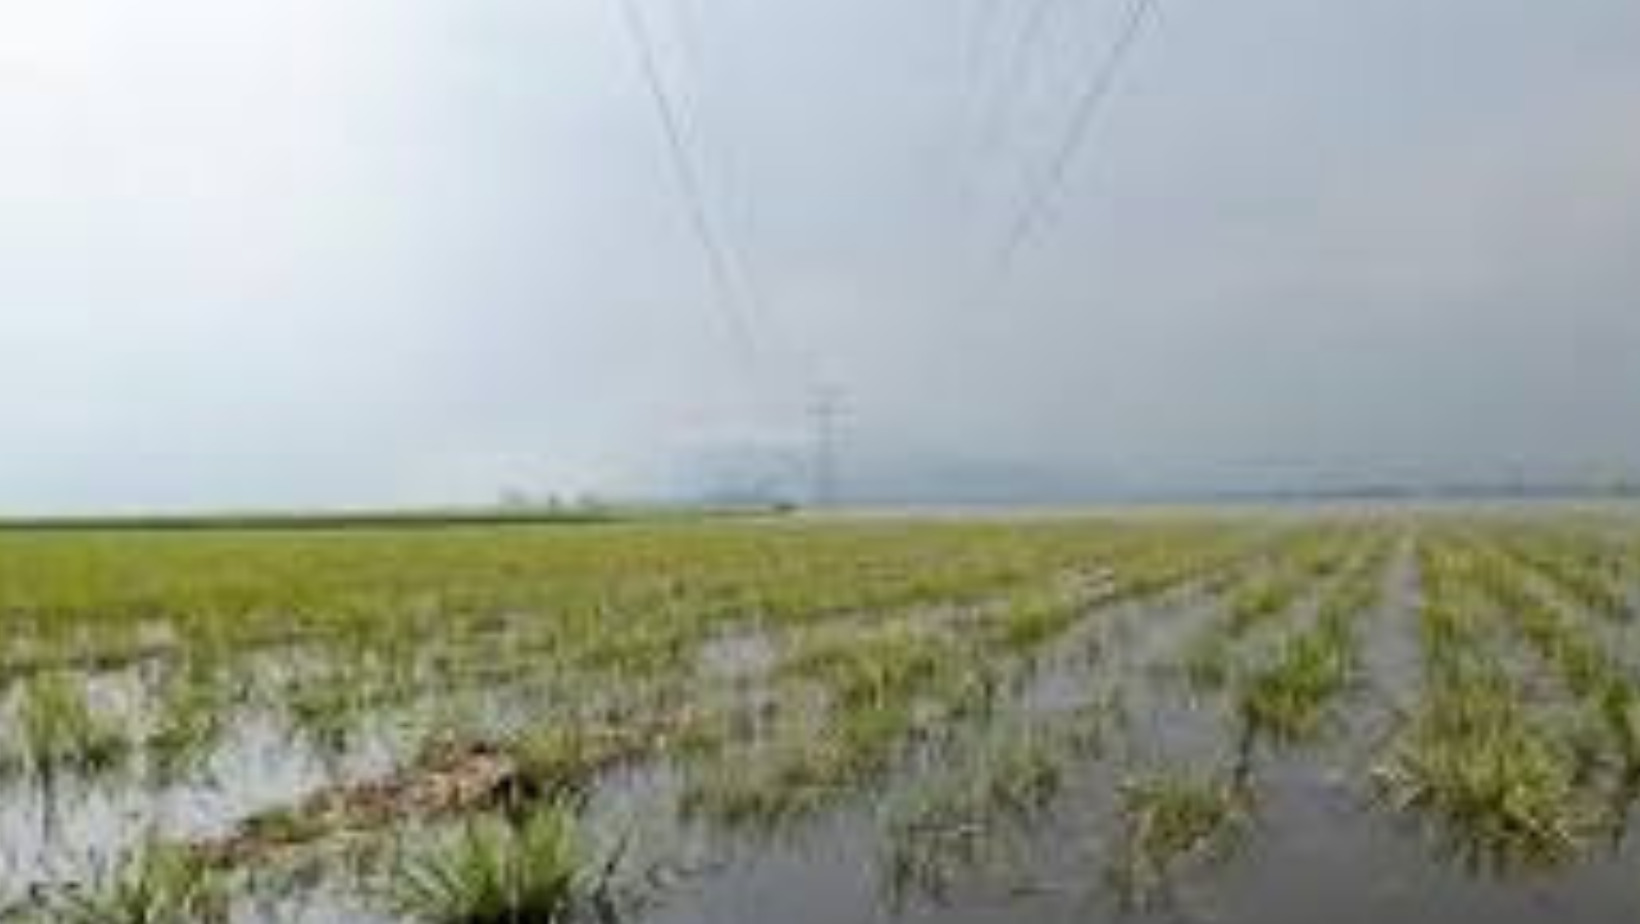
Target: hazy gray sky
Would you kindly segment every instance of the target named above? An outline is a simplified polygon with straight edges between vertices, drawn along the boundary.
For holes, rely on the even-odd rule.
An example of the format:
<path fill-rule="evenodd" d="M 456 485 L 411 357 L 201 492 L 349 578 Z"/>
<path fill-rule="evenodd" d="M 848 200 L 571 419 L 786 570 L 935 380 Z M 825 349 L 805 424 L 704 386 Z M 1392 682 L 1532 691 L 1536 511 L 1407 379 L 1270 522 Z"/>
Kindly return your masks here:
<path fill-rule="evenodd" d="M 12 0 L 0 3 L 0 509 L 418 502 L 489 498 L 501 484 L 630 491 L 659 485 L 680 460 L 743 444 L 788 445 L 802 437 L 802 392 L 818 378 L 848 387 L 850 474 L 862 484 L 909 466 L 1008 465 L 1098 483 L 1262 483 L 1302 477 L 1394 478 L 1598 474 L 1640 469 L 1640 6 L 1632 0 L 1168 1 L 1125 72 L 1055 209 L 1006 277 L 991 270 L 1012 209 L 1045 164 L 1075 93 L 1116 33 L 1122 0 L 1049 0 L 1051 30 L 1011 69 L 1031 0 L 996 0 L 1003 13 L 984 29 L 979 0 L 640 0 L 698 144 L 709 206 L 767 297 L 748 358 L 716 305 L 615 0 Z"/>

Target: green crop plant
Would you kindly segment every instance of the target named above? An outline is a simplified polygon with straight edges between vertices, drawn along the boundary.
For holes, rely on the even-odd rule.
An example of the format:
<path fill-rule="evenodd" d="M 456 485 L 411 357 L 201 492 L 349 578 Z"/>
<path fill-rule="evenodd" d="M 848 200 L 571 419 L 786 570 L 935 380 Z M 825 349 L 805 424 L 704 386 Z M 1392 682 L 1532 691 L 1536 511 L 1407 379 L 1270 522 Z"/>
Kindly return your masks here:
<path fill-rule="evenodd" d="M 214 678 L 205 669 L 184 669 L 167 683 L 157 704 L 157 716 L 143 743 L 150 774 L 160 782 L 177 780 L 196 770 L 216 749 L 227 730 L 227 707 Z"/>
<path fill-rule="evenodd" d="M 887 820 L 887 847 L 883 861 L 888 896 L 898 905 L 915 896 L 940 900 L 961 876 L 1010 861 L 1013 848 L 1038 829 L 1065 787 L 1074 761 L 1089 757 L 1097 748 L 1099 712 L 1080 710 L 1045 722 L 1003 728 L 988 734 L 949 770 L 937 771 L 890 807 Z"/>
<path fill-rule="evenodd" d="M 1076 596 L 1051 589 L 1019 596 L 1008 602 L 990 629 L 990 634 L 1005 653 L 1029 653 L 1060 634 L 1076 622 L 1084 610 L 1084 605 Z"/>
<path fill-rule="evenodd" d="M 1290 743 L 1313 738 L 1320 729 L 1325 709 L 1330 700 L 1348 685 L 1352 670 L 1352 657 L 1346 640 L 1325 631 L 1299 635 L 1285 641 L 1273 664 L 1249 677 L 1240 691 L 1238 705 L 1246 733 L 1256 738 L 1266 736 L 1280 743 Z"/>
<path fill-rule="evenodd" d="M 844 709 L 892 705 L 902 701 L 916 689 L 932 681 L 950 664 L 951 642 L 930 631 L 910 626 L 891 626 L 884 630 L 867 633 L 830 634 L 809 640 L 798 649 L 782 670 L 789 675 L 818 682 L 831 691 L 838 704 Z"/>
<path fill-rule="evenodd" d="M 659 522 L 248 530 L 0 532 L 0 736 L 16 774 L 0 779 L 0 800 L 36 805 L 49 775 L 93 774 L 114 800 L 182 800 L 221 781 L 209 809 L 239 822 L 182 852 L 223 866 L 223 887 L 258 889 L 263 859 L 322 871 L 319 901 L 377 884 L 378 863 L 356 879 L 332 871 L 331 852 L 394 861 L 384 909 L 410 919 L 472 921 L 561 876 L 526 871 L 499 858 L 543 855 L 539 869 L 598 871 L 586 852 L 527 824 L 545 806 L 565 813 L 584 847 L 606 809 L 639 809 L 717 849 L 772 833 L 807 834 L 832 814 L 887 824 L 886 877 L 991 887 L 980 875 L 1019 857 L 1026 877 L 1056 838 L 1111 844 L 1110 871 L 1125 895 L 1141 904 L 1250 829 L 1253 761 L 1215 771 L 1165 770 L 1121 786 L 1108 815 L 1106 761 L 1201 768 L 1243 741 L 1314 750 L 1283 755 L 1261 788 L 1338 763 L 1332 748 L 1373 742 L 1371 783 L 1390 808 L 1491 867 L 1581 857 L 1593 835 L 1615 835 L 1640 773 L 1640 658 L 1618 602 L 1640 570 L 1640 528 L 1624 521 L 1539 514 L 1149 511 L 1102 517 L 669 519 Z M 240 777 L 269 744 L 274 783 L 297 786 L 276 804 L 245 804 L 274 788 Z M 85 828 L 80 791 L 64 787 L 54 805 L 72 834 Z M 753 639 L 755 664 L 723 666 L 722 652 Z M 90 885 L 92 857 L 67 856 L 65 875 Z M 41 854 L 66 855 L 67 835 L 45 834 Z"/>
<path fill-rule="evenodd" d="M 1126 781 L 1120 788 L 1120 813 L 1121 837 L 1119 848 L 1105 872 L 1126 907 L 1142 907 L 1165 895 L 1181 864 L 1192 859 L 1207 861 L 1223 858 L 1243 837 L 1251 821 L 1251 794 L 1237 784 L 1173 773 L 1161 773 Z"/>
<path fill-rule="evenodd" d="M 360 683 L 340 670 L 329 670 L 320 676 L 298 680 L 284 694 L 281 702 L 291 729 L 297 737 L 323 756 L 333 756 L 346 750 L 358 728 L 361 716 L 365 713 L 364 692 Z"/>
<path fill-rule="evenodd" d="M 431 924 L 517 924 L 524 921 L 551 924 L 613 920 L 615 861 L 594 856 L 573 815 L 565 807 L 547 805 L 518 820 L 484 816 L 465 823 L 449 843 L 409 853 L 395 868 L 387 895 L 387 906 L 406 919 Z"/>
<path fill-rule="evenodd" d="M 1265 737 L 1281 745 L 1311 740 L 1321 731 L 1327 706 L 1349 686 L 1357 670 L 1354 619 L 1375 601 L 1376 562 L 1370 555 L 1361 570 L 1350 573 L 1320 601 L 1314 626 L 1284 637 L 1267 665 L 1246 675 L 1238 687 L 1236 703 L 1246 744 Z"/>
<path fill-rule="evenodd" d="M 787 734 L 780 740 L 753 750 L 751 754 L 725 753 L 723 761 L 711 764 L 685 789 L 682 808 L 687 816 L 705 818 L 730 829 L 771 832 L 809 818 L 856 792 L 890 769 L 911 724 L 909 707 L 894 708 L 866 708 L 835 714 L 821 729 Z"/>
<path fill-rule="evenodd" d="M 1569 751 L 1527 717 L 1511 685 L 1495 675 L 1477 675 L 1433 690 L 1419 713 L 1373 772 L 1380 792 L 1393 808 L 1429 819 L 1437 825 L 1447 846 L 1466 863 L 1479 868 L 1509 868 L 1519 865 L 1552 865 L 1573 858 L 1590 826 L 1589 806 L 1575 786 L 1575 766 Z"/>
<path fill-rule="evenodd" d="M 175 924 L 182 921 L 197 924 L 224 924 L 229 920 L 227 896 L 221 880 L 203 861 L 180 849 L 150 844 L 137 850 L 85 888 L 46 900 L 37 910 L 39 921 L 57 924 Z"/>
<path fill-rule="evenodd" d="M 97 713 L 89 702 L 82 680 L 66 673 L 52 672 L 36 676 L 24 685 L 19 699 L 17 721 L 21 762 L 36 778 L 50 778 L 62 773 L 81 775 L 100 775 L 119 768 L 131 756 L 132 744 L 120 725 Z"/>

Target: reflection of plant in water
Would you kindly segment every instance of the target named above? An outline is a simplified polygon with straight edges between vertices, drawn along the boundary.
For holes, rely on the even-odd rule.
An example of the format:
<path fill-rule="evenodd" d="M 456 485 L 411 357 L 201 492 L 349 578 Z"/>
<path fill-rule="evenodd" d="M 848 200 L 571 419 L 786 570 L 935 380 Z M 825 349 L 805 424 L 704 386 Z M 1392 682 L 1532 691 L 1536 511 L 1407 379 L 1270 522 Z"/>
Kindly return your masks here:
<path fill-rule="evenodd" d="M 1180 864 L 1188 860 L 1211 860 L 1223 858 L 1238 843 L 1251 821 L 1251 792 L 1237 784 L 1170 773 L 1163 773 L 1127 782 L 1120 787 L 1120 841 L 1106 873 L 1125 907 L 1144 907 L 1169 894 L 1171 881 Z"/>

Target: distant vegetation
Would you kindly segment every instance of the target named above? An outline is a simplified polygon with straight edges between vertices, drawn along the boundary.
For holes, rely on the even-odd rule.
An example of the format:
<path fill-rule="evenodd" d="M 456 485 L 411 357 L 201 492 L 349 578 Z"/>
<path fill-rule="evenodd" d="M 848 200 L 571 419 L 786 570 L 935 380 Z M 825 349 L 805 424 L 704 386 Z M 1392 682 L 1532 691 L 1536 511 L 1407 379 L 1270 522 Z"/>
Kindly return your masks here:
<path fill-rule="evenodd" d="M 349 529 L 423 528 L 596 523 L 675 520 L 704 517 L 725 517 L 787 513 L 793 508 L 781 505 L 652 505 L 591 503 L 571 505 L 474 507 L 470 508 L 244 512 L 164 513 L 105 516 L 72 516 L 0 517 L 0 531 L 46 532 L 51 531 L 129 531 L 282 530 L 303 531 Z"/>

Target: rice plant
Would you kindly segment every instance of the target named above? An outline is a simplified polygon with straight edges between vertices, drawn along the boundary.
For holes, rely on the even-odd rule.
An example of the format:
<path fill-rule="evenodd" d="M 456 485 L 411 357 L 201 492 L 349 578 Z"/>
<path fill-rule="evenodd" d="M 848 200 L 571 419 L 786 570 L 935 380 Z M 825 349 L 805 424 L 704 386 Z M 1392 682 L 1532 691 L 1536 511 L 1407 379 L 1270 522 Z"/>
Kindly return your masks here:
<path fill-rule="evenodd" d="M 922 784 L 889 812 L 884 875 L 888 894 L 897 906 L 916 896 L 942 900 L 959 878 L 1011 860 L 1016 847 L 1037 831 L 1065 785 L 1072 758 L 1088 754 L 1092 746 L 1081 715 L 1077 722 L 1007 730 L 990 737 L 961 765 Z"/>
<path fill-rule="evenodd" d="M 37 778 L 52 778 L 61 773 L 80 775 L 98 775 L 117 769 L 131 754 L 131 741 L 120 726 L 94 711 L 80 679 L 65 672 L 50 672 L 35 677 L 24 686 L 18 706 L 17 724 L 23 765 Z"/>
<path fill-rule="evenodd" d="M 1264 736 L 1282 745 L 1313 739 L 1321 730 L 1327 706 L 1349 685 L 1356 669 L 1355 636 L 1351 623 L 1356 599 L 1338 606 L 1331 597 L 1323 605 L 1315 627 L 1283 638 L 1271 663 L 1247 677 L 1238 694 L 1237 705 L 1245 734 L 1250 742 Z"/>
<path fill-rule="evenodd" d="M 198 769 L 220 743 L 228 728 L 224 704 L 212 678 L 201 669 L 185 669 L 167 683 L 159 700 L 157 718 L 144 741 L 149 773 L 158 783 L 175 781 Z"/>
<path fill-rule="evenodd" d="M 1471 670 L 1463 674 L 1445 675 L 1372 773 L 1382 796 L 1393 808 L 1433 826 L 1447 850 L 1473 870 L 1506 870 L 1522 866 L 1554 865 L 1573 858 L 1591 829 L 1591 806 L 1576 785 L 1576 768 L 1570 751 L 1529 716 L 1510 681 L 1496 671 Z"/>
<path fill-rule="evenodd" d="M 1224 859 L 1241 840 L 1251 822 L 1252 794 L 1235 783 L 1168 772 L 1127 781 L 1120 789 L 1120 841 L 1106 873 L 1124 907 L 1140 908 L 1168 895 L 1174 877 L 1188 860 L 1211 862 Z"/>
<path fill-rule="evenodd" d="M 8 683 L 0 737 L 17 772 L 0 797 L 31 805 L 55 776 L 105 774 L 102 784 L 195 790 L 203 766 L 240 772 L 261 735 L 229 735 L 237 721 L 281 722 L 291 735 L 275 746 L 305 778 L 272 805 L 217 805 L 232 830 L 86 880 L 80 920 L 196 919 L 176 909 L 203 857 L 213 871 L 200 893 L 244 885 L 236 872 L 287 861 L 343 891 L 358 884 L 334 872 L 331 855 L 401 846 L 377 899 L 386 912 L 417 921 L 583 920 L 614 902 L 579 811 L 651 798 L 658 822 L 728 849 L 773 833 L 816 834 L 835 812 L 885 823 L 882 879 L 931 893 L 994 885 L 990 872 L 1041 874 L 1033 861 L 1069 842 L 1110 844 L 1108 873 L 1125 902 L 1144 906 L 1241 843 L 1254 817 L 1251 760 L 1212 773 L 1168 768 L 1119 785 L 1114 816 L 1106 813 L 1107 757 L 1199 765 L 1240 740 L 1271 747 L 1283 770 L 1262 785 L 1338 766 L 1333 746 L 1373 741 L 1371 785 L 1387 807 L 1479 872 L 1548 867 L 1586 857 L 1594 837 L 1618 833 L 1640 781 L 1640 666 L 1619 600 L 1640 568 L 1640 529 L 1570 522 L 1396 514 L 1393 531 L 1366 519 L 1305 514 L 1066 521 L 685 523 L 488 530 L 64 537 L 46 543 L 0 533 L 0 677 Z M 1113 755 L 1098 748 L 1120 711 L 1078 727 L 1064 704 L 1106 692 L 1129 709 Z M 766 649 L 753 671 L 714 673 L 705 655 L 720 640 L 748 637 Z M 159 685 L 132 729 L 96 706 L 131 680 Z M 1356 684 L 1404 658 L 1421 643 L 1422 684 Z M 1390 539 L 1417 532 L 1416 554 L 1388 581 Z M 1385 737 L 1323 734 L 1384 722 Z M 1073 632 L 1108 615 L 1124 632 Z M 115 775 L 140 753 L 147 780 Z M 83 808 L 62 799 L 71 834 Z M 1188 680 L 1184 692 L 1141 669 Z M 1357 687 L 1366 709 L 1340 708 Z M 238 784 L 210 796 L 237 803 Z"/>
<path fill-rule="evenodd" d="M 516 820 L 486 816 L 467 822 L 449 843 L 415 852 L 403 859 L 393 873 L 386 903 L 396 915 L 427 924 L 518 924 L 525 921 L 543 924 L 614 920 L 616 908 L 613 880 L 615 862 L 598 860 L 590 850 L 573 814 L 562 806 L 548 804 Z"/>
<path fill-rule="evenodd" d="M 228 920 L 229 905 L 223 881 L 203 861 L 184 850 L 152 844 L 136 851 L 82 890 L 67 893 L 55 900 L 48 900 L 37 912 L 40 920 L 66 924 L 217 924 Z"/>

